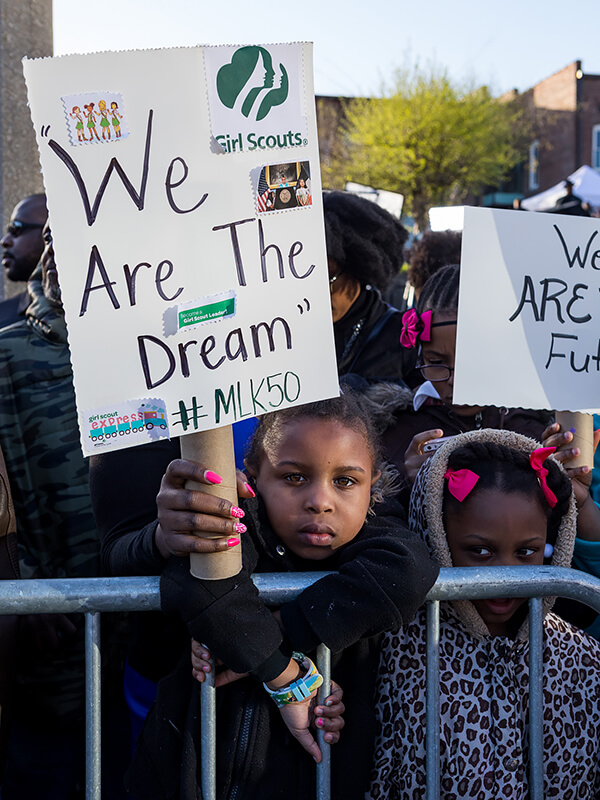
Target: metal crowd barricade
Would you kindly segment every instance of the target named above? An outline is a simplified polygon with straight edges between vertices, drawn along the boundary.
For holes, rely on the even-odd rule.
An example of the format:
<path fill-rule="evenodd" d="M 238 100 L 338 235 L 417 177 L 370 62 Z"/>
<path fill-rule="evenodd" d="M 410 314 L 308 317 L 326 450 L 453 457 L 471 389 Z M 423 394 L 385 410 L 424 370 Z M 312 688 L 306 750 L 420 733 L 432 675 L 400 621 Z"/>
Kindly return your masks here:
<path fill-rule="evenodd" d="M 542 596 L 557 595 L 580 601 L 600 612 L 600 580 L 580 571 L 548 567 L 442 568 L 438 581 L 427 596 L 427 721 L 426 742 L 427 800 L 438 800 L 440 791 L 439 604 L 447 600 L 510 597 L 529 597 L 530 627 L 530 652 L 529 767 L 531 800 L 543 800 L 543 693 L 543 619 Z M 0 614 L 85 613 L 86 692 L 86 800 L 101 800 L 100 702 L 100 614 L 107 612 L 147 611 L 160 609 L 158 578 L 131 578 L 0 581 Z M 215 771 L 215 692 L 213 681 L 203 682 L 201 693 L 202 741 L 202 789 L 205 800 L 216 798 Z M 292 598 L 327 573 L 274 573 L 253 576 L 262 597 L 268 604 L 277 605 Z M 324 759 L 317 768 L 317 800 L 330 800 L 330 771 L 329 746 L 323 742 L 323 734 L 320 730 L 317 735 Z M 317 663 L 325 679 L 320 696 L 329 693 L 330 652 L 321 644 L 317 656 Z"/>

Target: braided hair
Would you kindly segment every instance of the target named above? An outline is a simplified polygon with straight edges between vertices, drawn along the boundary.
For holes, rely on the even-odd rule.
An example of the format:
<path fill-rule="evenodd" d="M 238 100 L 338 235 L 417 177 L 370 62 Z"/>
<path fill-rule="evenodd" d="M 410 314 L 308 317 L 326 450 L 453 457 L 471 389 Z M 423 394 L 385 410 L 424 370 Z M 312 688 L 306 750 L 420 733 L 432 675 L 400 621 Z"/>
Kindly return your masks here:
<path fill-rule="evenodd" d="M 554 460 L 549 458 L 544 461 L 544 468 L 548 469 L 547 484 L 556 496 L 557 502 L 554 508 L 550 507 L 544 496 L 535 472 L 531 466 L 528 454 L 495 442 L 473 441 L 452 451 L 448 460 L 448 468 L 454 470 L 468 468 L 480 476 L 473 493 L 483 489 L 491 489 L 506 493 L 519 493 L 536 499 L 547 520 L 547 541 L 554 546 L 561 521 L 568 510 L 572 489 L 570 480 Z M 458 509 L 461 503 L 449 493 L 448 483 L 444 480 L 444 512 Z"/>
<path fill-rule="evenodd" d="M 458 310 L 459 285 L 460 269 L 458 265 L 448 265 L 435 272 L 426 282 L 418 298 L 417 309 L 419 314 L 429 310 L 440 313 L 456 314 Z"/>

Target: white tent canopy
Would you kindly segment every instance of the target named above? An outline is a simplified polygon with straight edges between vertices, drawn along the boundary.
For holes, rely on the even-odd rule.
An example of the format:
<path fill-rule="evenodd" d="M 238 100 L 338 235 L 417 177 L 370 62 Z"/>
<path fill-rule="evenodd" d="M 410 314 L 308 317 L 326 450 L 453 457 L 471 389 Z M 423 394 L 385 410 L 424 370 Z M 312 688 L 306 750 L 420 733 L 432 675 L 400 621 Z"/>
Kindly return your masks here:
<path fill-rule="evenodd" d="M 573 194 L 577 196 L 592 206 L 600 206 L 600 174 L 588 165 L 584 165 L 567 177 L 573 184 Z M 543 192 L 523 200 L 520 204 L 522 208 L 529 211 L 547 211 L 554 208 L 558 199 L 566 194 L 564 181 L 561 182 Z"/>

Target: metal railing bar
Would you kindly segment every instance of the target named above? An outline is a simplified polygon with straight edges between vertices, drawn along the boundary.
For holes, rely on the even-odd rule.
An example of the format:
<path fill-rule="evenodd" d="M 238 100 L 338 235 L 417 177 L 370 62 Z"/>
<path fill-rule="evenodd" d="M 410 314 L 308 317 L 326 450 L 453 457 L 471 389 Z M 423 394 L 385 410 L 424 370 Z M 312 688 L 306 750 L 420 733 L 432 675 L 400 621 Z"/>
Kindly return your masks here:
<path fill-rule="evenodd" d="M 558 596 L 565 597 L 585 603 L 600 613 L 600 579 L 581 571 L 560 567 L 540 566 L 536 567 L 518 566 L 519 567 L 441 568 L 438 580 L 427 595 L 427 600 L 474 599 L 478 598 Z"/>
<path fill-rule="evenodd" d="M 0 613 L 21 615 L 35 613 L 119 612 L 160 610 L 159 577 L 121 577 L 119 578 L 101 578 L 43 579 L 12 581 L 0 581 Z"/>
<path fill-rule="evenodd" d="M 440 679 L 439 670 L 439 650 L 440 632 L 439 601 L 432 601 L 427 604 L 427 644 L 426 667 L 426 800 L 439 800 L 440 792 Z"/>
<path fill-rule="evenodd" d="M 317 741 L 323 758 L 316 768 L 316 800 L 330 800 L 331 768 L 331 746 L 324 739 L 324 731 L 317 730 Z M 317 694 L 317 703 L 321 704 L 331 692 L 331 650 L 321 643 L 317 648 L 316 665 L 323 678 L 323 683 Z"/>
<path fill-rule="evenodd" d="M 98 611 L 147 611 L 160 609 L 159 577 L 121 577 L 117 578 L 91 578 L 0 581 L 0 614 L 63 613 Z M 426 601 L 447 601 L 459 596 L 464 599 L 505 597 L 532 597 L 554 595 L 570 598 L 584 603 L 600 613 L 600 579 L 579 571 L 560 567 L 518 567 L 443 568 L 436 583 L 427 596 Z M 271 573 L 254 575 L 253 580 L 266 603 L 275 605 L 294 598 L 304 589 L 327 574 L 326 572 L 305 573 Z"/>
<path fill-rule="evenodd" d="M 86 714 L 86 800 L 100 800 L 101 794 L 101 669 L 100 614 L 96 612 L 85 613 L 85 692 Z"/>
<path fill-rule="evenodd" d="M 539 598 L 530 598 L 529 603 L 529 770 L 530 800 L 544 800 L 543 736 L 543 639 L 544 635 L 543 618 L 543 600 Z"/>
<path fill-rule="evenodd" d="M 204 800 L 216 800 L 216 701 L 215 678 L 215 668 L 214 659 L 211 659 L 212 669 L 210 673 L 205 674 L 205 678 L 201 685 L 200 692 L 200 728 L 201 746 L 200 750 L 202 795 Z"/>

